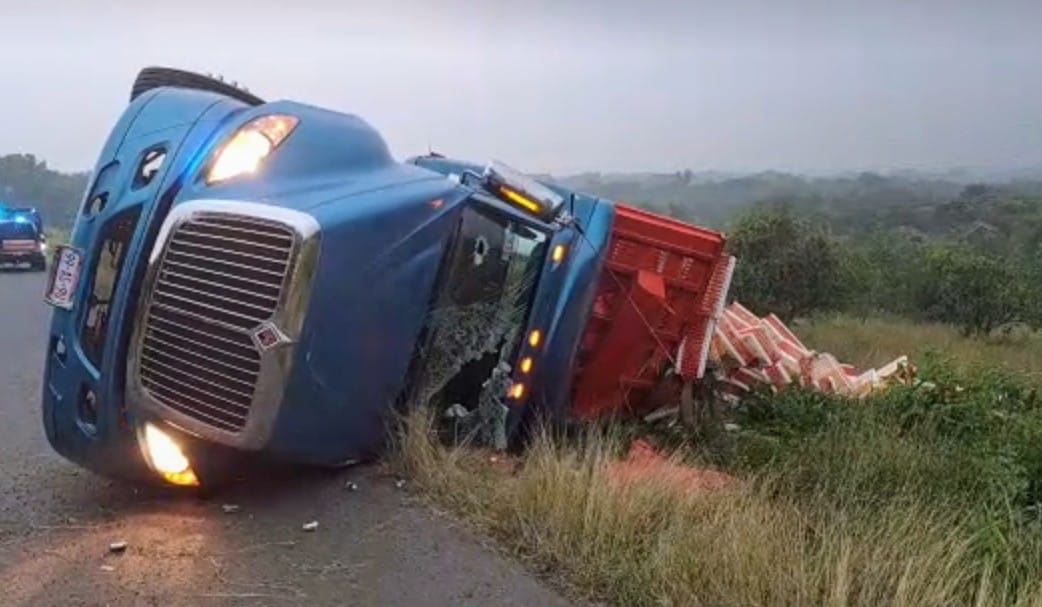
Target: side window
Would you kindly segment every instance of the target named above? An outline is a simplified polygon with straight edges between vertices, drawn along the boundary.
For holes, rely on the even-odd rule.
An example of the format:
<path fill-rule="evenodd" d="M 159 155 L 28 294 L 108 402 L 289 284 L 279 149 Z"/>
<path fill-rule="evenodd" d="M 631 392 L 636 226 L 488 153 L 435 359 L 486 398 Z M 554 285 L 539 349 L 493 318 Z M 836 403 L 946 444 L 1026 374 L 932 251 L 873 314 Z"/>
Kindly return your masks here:
<path fill-rule="evenodd" d="M 141 208 L 135 208 L 118 215 L 110 220 L 104 229 L 103 237 L 95 254 L 95 266 L 88 295 L 86 315 L 82 331 L 82 340 L 85 353 L 96 367 L 101 365 L 109 321 L 110 302 L 119 280 L 125 260 L 126 249 L 132 236 Z"/>

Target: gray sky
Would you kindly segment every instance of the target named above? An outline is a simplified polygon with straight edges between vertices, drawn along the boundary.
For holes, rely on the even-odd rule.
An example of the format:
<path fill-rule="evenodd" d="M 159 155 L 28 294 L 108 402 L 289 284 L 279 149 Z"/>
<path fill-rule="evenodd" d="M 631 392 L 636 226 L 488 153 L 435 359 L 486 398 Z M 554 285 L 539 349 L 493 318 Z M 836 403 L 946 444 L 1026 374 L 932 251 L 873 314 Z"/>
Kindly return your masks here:
<path fill-rule="evenodd" d="M 426 150 L 429 142 L 440 152 L 481 161 L 494 156 L 529 171 L 720 169 L 724 170 L 997 167 L 1042 164 L 1042 2 L 935 0 L 648 1 L 356 0 L 243 1 L 47 0 L 0 2 L 0 153 L 32 151 L 62 169 L 87 168 L 124 105 L 136 69 L 151 63 L 226 74 L 268 99 L 288 98 L 361 115 L 382 131 L 399 158 Z"/>

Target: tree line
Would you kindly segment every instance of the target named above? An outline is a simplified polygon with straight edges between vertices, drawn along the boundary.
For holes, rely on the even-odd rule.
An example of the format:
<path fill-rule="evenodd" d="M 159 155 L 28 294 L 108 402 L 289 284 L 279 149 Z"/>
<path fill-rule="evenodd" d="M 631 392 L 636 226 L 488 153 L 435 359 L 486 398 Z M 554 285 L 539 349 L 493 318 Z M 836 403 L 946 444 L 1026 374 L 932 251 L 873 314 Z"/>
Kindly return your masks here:
<path fill-rule="evenodd" d="M 1019 243 L 1000 236 L 977 243 L 973 233 L 961 238 L 924 238 L 901 228 L 879 229 L 852 237 L 838 237 L 828 224 L 799 215 L 790 208 L 763 206 L 746 212 L 734 222 L 729 243 L 738 260 L 732 294 L 757 311 L 772 311 L 787 319 L 825 312 L 844 312 L 861 316 L 885 313 L 921 320 L 943 322 L 959 326 L 967 334 L 985 334 L 1019 324 L 1042 328 L 1042 259 L 1039 248 L 1028 239 Z"/>
<path fill-rule="evenodd" d="M 63 173 L 49 168 L 46 162 L 31 154 L 10 154 L 0 156 L 0 201 L 11 206 L 25 206 L 38 208 L 47 226 L 66 229 L 72 225 L 79 204 L 87 186 L 88 173 Z"/>
<path fill-rule="evenodd" d="M 968 184 L 949 179 L 913 175 L 887 176 L 872 173 L 826 178 L 810 178 L 774 172 L 739 176 L 699 175 L 686 170 L 675 174 L 613 177 L 591 174 L 559 179 L 567 185 L 729 232 L 731 249 L 740 258 L 732 293 L 758 312 L 774 312 L 787 319 L 835 310 L 860 315 L 883 313 L 956 324 L 968 333 L 986 333 L 1015 322 L 1042 328 L 1042 181 L 1021 181 L 1002 184 Z M 13 205 L 38 207 L 50 227 L 69 228 L 89 180 L 86 172 L 68 174 L 53 170 L 32 154 L 0 155 L 0 201 Z"/>
<path fill-rule="evenodd" d="M 608 179 L 598 176 L 574 177 L 570 184 L 682 219 L 726 230 L 733 253 L 740 258 L 731 293 L 759 313 L 773 312 L 787 319 L 827 312 L 842 312 L 863 316 L 882 313 L 958 325 L 966 334 L 981 334 L 1021 324 L 1042 328 L 1042 182 L 1020 181 L 1001 184 L 964 183 L 913 175 L 889 176 L 867 173 L 851 176 L 813 179 L 777 173 L 700 180 L 687 171 L 678 174 Z"/>

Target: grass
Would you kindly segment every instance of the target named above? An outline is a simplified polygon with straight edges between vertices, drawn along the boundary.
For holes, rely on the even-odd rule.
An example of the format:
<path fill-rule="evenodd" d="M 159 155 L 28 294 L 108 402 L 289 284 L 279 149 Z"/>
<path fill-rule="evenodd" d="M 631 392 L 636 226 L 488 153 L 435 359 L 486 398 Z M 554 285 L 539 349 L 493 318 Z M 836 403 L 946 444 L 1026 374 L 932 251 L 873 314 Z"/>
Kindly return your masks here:
<path fill-rule="evenodd" d="M 817 338 L 837 333 L 850 320 L 830 319 L 800 329 L 808 344 L 845 355 L 839 346 L 852 342 L 877 347 L 882 358 L 946 343 L 970 362 L 922 357 L 922 371 L 937 388 L 899 388 L 859 404 L 797 390 L 778 395 L 755 395 L 730 416 L 738 431 L 711 430 L 692 437 L 675 457 L 727 469 L 741 479 L 735 486 L 719 490 L 679 493 L 653 477 L 632 487 L 613 484 L 609 466 L 624 446 L 625 429 L 591 429 L 579 440 L 561 441 L 543 437 L 520 460 L 491 462 L 488 453 L 443 447 L 432 435 L 430 417 L 416 413 L 405 425 L 397 462 L 432 499 L 468 519 L 539 570 L 565 581 L 580 594 L 620 605 L 764 606 L 1042 606 L 1042 395 L 1023 375 L 995 369 L 996 361 L 1031 372 L 1031 342 L 982 344 L 983 354 L 945 329 L 876 321 L 884 331 L 822 346 Z"/>
<path fill-rule="evenodd" d="M 1042 380 L 1042 334 L 1023 331 L 1007 336 L 997 336 L 981 339 L 962 336 L 954 327 L 941 324 L 916 323 L 898 318 L 878 318 L 858 319 L 847 316 L 830 316 L 797 323 L 794 328 L 809 347 L 836 355 L 841 360 L 862 368 L 882 366 L 899 354 L 907 354 L 915 359 L 931 352 L 942 353 L 963 367 L 1000 367 L 1030 375 L 1035 379 Z"/>
<path fill-rule="evenodd" d="M 49 241 L 53 241 L 59 244 L 64 244 L 68 242 L 70 235 L 70 230 L 58 228 L 50 228 L 45 230 Z"/>

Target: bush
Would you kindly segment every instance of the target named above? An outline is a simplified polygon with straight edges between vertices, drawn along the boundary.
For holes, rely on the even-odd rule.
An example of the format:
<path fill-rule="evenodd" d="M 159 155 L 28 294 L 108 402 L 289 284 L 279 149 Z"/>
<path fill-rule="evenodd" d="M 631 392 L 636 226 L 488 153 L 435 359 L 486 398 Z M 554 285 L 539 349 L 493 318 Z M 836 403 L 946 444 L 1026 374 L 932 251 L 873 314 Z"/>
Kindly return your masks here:
<path fill-rule="evenodd" d="M 822 226 L 797 217 L 783 208 L 760 208 L 743 216 L 729 236 L 730 251 L 738 258 L 732 292 L 735 297 L 754 310 L 772 312 L 785 319 L 840 307 L 844 298 L 844 261 L 837 243 Z"/>
<path fill-rule="evenodd" d="M 1042 541 L 1037 525 L 1042 504 L 1042 400 L 1036 387 L 1009 373 L 985 369 L 957 373 L 946 360 L 927 360 L 923 372 L 937 387 L 898 387 L 862 403 L 794 388 L 779 395 L 760 394 L 746 400 L 736 420 L 742 430 L 717 437 L 715 443 L 702 445 L 703 456 L 713 462 L 749 474 L 766 474 L 772 478 L 774 491 L 788 499 L 817 504 L 824 500 L 834 512 L 855 516 L 877 516 L 896 504 L 913 505 L 959 517 L 971 532 L 974 557 L 1010 571 L 1026 566 L 1024 559 L 1009 548 L 1028 537 Z"/>
<path fill-rule="evenodd" d="M 923 257 L 922 270 L 917 290 L 918 302 L 926 318 L 956 324 L 962 327 L 966 334 L 986 335 L 1001 325 L 1012 322 L 1032 320 L 1030 308 L 1039 305 L 1037 301 L 1032 301 L 1030 281 L 1013 260 L 987 256 L 969 251 L 964 248 L 950 245 L 937 245 L 927 249 Z"/>
<path fill-rule="evenodd" d="M 838 310 L 864 318 L 883 312 L 926 321 L 949 323 L 960 327 L 966 335 L 985 335 L 1013 322 L 1042 327 L 1042 258 L 1025 254 L 1015 247 L 1004 254 L 990 252 L 963 239 L 952 241 L 930 239 L 910 229 L 871 230 L 838 240 L 822 225 L 794 215 L 783 206 L 757 208 L 740 217 L 728 239 L 732 253 L 739 257 L 731 295 L 759 313 L 774 312 L 786 320 Z"/>

